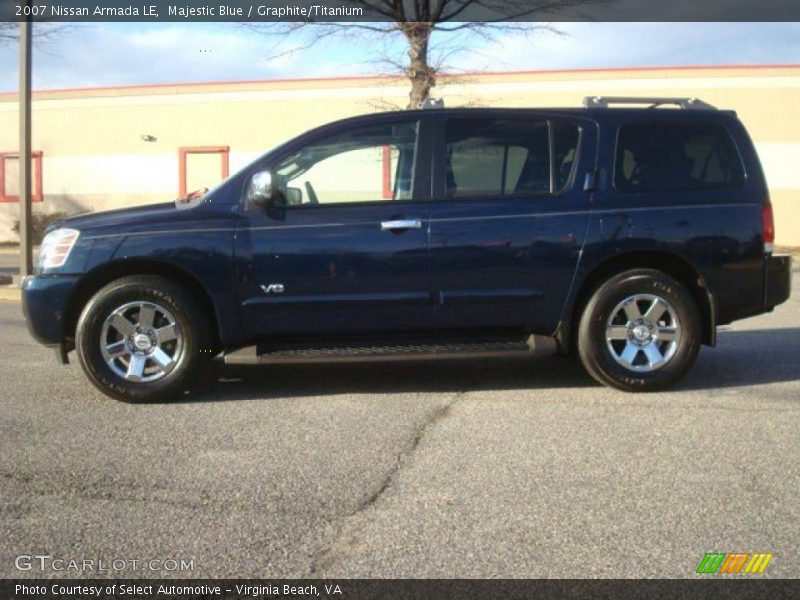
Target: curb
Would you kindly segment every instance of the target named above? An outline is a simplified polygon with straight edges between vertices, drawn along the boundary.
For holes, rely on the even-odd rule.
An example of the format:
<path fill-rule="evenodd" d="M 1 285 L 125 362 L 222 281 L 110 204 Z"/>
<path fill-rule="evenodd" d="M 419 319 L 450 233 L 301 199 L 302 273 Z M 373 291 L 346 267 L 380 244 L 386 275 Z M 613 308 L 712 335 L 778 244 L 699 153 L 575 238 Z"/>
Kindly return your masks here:
<path fill-rule="evenodd" d="M 21 300 L 21 289 L 16 285 L 0 285 L 0 301 L 17 302 Z"/>

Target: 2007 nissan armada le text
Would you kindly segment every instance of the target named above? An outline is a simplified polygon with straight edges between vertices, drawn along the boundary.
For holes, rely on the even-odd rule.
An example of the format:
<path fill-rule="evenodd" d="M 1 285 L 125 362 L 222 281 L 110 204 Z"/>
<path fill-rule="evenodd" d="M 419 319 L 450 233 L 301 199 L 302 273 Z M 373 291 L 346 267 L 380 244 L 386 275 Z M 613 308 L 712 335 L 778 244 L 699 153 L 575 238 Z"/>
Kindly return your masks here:
<path fill-rule="evenodd" d="M 274 149 L 206 194 L 169 203 L 72 217 L 53 225 L 42 244 L 35 274 L 23 283 L 24 310 L 32 333 L 39 341 L 56 347 L 63 363 L 72 349 L 90 380 L 107 395 L 126 401 L 169 400 L 182 392 L 205 361 L 223 352 L 226 363 L 270 364 L 351 360 L 384 360 L 578 352 L 587 371 L 599 382 L 627 391 L 659 390 L 681 378 L 693 364 L 701 344 L 714 345 L 717 326 L 771 310 L 790 296 L 791 258 L 773 254 L 774 225 L 767 187 L 753 144 L 736 115 L 690 98 L 594 98 L 577 109 L 442 109 L 384 113 L 347 119 L 312 130 Z"/>

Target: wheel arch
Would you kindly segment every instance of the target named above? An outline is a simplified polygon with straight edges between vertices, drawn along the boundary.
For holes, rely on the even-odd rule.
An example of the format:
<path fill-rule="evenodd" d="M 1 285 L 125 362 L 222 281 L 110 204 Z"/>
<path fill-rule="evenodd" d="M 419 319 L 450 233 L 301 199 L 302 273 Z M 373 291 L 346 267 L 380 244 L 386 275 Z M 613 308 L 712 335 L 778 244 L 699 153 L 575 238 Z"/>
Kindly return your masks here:
<path fill-rule="evenodd" d="M 631 269 L 642 268 L 656 269 L 674 278 L 688 289 L 696 303 L 701 314 L 703 327 L 703 344 L 713 346 L 716 342 L 716 310 L 713 296 L 702 273 L 686 259 L 672 252 L 659 250 L 629 252 L 607 258 L 596 265 L 583 276 L 577 286 L 556 333 L 556 337 L 563 352 L 569 352 L 575 345 L 579 319 L 586 304 L 596 289 L 611 277 L 617 274 Z"/>
<path fill-rule="evenodd" d="M 210 320 L 210 329 L 214 338 L 213 343 L 219 348 L 219 326 L 215 307 L 209 295 L 198 279 L 182 268 L 166 262 L 149 259 L 125 259 L 106 263 L 89 272 L 80 279 L 70 297 L 64 316 L 64 337 L 72 347 L 75 337 L 78 319 L 83 309 L 94 294 L 107 284 L 124 277 L 138 275 L 152 275 L 161 276 L 190 290 L 201 304 L 204 312 Z"/>

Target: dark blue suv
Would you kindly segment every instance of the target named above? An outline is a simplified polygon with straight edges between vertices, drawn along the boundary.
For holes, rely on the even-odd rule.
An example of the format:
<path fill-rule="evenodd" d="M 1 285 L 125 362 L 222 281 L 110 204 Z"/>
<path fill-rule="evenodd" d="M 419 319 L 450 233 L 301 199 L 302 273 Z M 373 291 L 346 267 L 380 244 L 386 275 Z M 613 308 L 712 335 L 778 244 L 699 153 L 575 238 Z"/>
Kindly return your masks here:
<path fill-rule="evenodd" d="M 42 246 L 35 275 L 24 282 L 24 309 L 34 337 L 56 348 L 63 363 L 73 349 L 90 380 L 107 395 L 126 401 L 166 400 L 182 392 L 205 361 L 223 352 L 226 362 L 238 364 L 471 357 L 577 351 L 590 375 L 604 384 L 631 391 L 660 389 L 678 380 L 692 365 L 701 344 L 714 346 L 716 326 L 771 310 L 790 296 L 790 258 L 773 254 L 774 227 L 766 182 L 752 143 L 737 116 L 690 99 L 634 99 L 650 108 L 610 107 L 632 99 L 591 98 L 579 109 L 437 109 L 376 114 L 344 120 L 312 130 L 272 150 L 212 190 L 169 203 L 73 217 L 52 226 Z"/>

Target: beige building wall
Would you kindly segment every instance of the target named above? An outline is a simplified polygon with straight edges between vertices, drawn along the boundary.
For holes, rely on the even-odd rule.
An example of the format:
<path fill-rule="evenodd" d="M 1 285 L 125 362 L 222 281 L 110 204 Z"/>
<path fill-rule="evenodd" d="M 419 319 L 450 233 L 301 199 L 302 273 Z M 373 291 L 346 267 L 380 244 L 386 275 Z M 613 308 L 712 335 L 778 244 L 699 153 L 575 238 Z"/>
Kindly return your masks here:
<path fill-rule="evenodd" d="M 226 147 L 231 174 L 268 149 L 312 127 L 340 118 L 405 105 L 408 89 L 400 78 L 361 77 L 346 78 L 148 86 L 36 92 L 33 105 L 33 147 L 42 153 L 43 202 L 35 204 L 35 210 L 45 212 L 98 210 L 175 199 L 179 189 L 179 149 L 187 147 Z M 528 107 L 579 106 L 585 95 L 693 96 L 722 108 L 735 109 L 755 141 L 767 175 L 776 214 L 778 244 L 800 247 L 800 65 L 779 67 L 662 68 L 473 74 L 443 78 L 434 93 L 445 97 L 447 105 Z M 221 178 L 223 155 L 219 154 L 188 154 L 186 164 L 186 189 L 211 185 Z M 16 94 L 0 94 L 0 153 L 14 153 L 17 148 L 17 117 Z M 0 202 L 0 241 L 17 239 L 10 229 L 19 208 L 15 202 Z M 16 190 L 14 158 L 5 158 L 7 195 Z"/>

